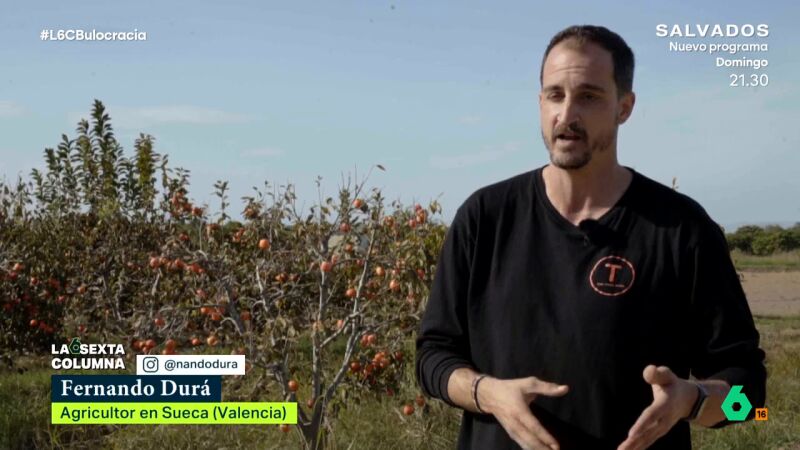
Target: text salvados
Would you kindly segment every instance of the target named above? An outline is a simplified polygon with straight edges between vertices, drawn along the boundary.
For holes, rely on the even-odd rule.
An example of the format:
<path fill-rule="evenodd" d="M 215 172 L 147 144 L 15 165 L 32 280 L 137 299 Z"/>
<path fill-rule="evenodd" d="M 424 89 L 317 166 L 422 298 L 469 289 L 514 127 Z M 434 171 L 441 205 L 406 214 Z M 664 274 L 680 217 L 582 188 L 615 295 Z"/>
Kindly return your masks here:
<path fill-rule="evenodd" d="M 769 36 L 769 28 L 767 24 L 745 24 L 741 25 L 733 24 L 696 24 L 692 25 L 688 24 L 656 24 L 656 37 L 682 37 L 691 38 L 698 37 L 702 38 L 709 37 L 765 37 Z"/>

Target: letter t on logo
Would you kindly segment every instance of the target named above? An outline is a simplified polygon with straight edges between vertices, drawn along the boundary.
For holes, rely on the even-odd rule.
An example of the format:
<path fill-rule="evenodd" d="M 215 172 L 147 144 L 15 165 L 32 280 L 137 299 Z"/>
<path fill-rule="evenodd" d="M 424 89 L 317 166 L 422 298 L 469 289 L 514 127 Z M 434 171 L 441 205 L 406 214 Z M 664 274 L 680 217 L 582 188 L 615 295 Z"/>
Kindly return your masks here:
<path fill-rule="evenodd" d="M 616 274 L 617 270 L 621 269 L 623 266 L 617 264 L 607 263 L 606 262 L 605 267 L 610 269 L 609 278 L 609 283 L 614 283 L 616 278 Z"/>

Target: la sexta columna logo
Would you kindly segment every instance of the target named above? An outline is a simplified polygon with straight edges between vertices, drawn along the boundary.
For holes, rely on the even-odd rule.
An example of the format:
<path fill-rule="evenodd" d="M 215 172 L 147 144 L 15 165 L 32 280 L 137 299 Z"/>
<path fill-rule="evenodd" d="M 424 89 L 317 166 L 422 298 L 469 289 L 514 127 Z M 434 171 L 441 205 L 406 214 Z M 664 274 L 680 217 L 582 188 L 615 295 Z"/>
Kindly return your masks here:
<path fill-rule="evenodd" d="M 55 356 L 51 361 L 51 367 L 56 370 L 125 370 L 125 363 L 124 359 L 125 351 L 122 344 L 82 344 L 79 338 L 73 338 L 69 344 L 64 344 L 60 345 L 52 344 L 51 349 L 51 354 Z"/>

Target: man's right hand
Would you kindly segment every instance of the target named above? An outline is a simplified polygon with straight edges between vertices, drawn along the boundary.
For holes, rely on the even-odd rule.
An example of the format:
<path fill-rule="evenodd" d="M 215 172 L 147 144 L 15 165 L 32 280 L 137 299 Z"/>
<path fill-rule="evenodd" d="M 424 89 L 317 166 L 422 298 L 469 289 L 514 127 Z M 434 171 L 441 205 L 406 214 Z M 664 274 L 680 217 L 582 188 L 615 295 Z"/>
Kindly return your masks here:
<path fill-rule="evenodd" d="M 531 377 L 503 380 L 491 377 L 487 377 L 478 383 L 478 401 L 483 411 L 493 415 L 508 433 L 513 440 L 525 450 L 556 450 L 560 447 L 551 434 L 547 431 L 530 411 L 530 403 L 539 395 L 557 397 L 565 395 L 569 390 L 568 386 L 542 381 L 535 377 Z"/>

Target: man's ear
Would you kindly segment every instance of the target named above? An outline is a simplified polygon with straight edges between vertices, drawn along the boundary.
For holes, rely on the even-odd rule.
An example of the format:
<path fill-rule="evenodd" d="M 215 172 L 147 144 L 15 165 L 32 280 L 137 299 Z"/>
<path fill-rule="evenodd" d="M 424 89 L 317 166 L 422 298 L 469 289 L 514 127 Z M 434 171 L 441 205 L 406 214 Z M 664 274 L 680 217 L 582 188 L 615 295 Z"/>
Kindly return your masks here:
<path fill-rule="evenodd" d="M 631 91 L 623 95 L 623 96 L 619 101 L 620 107 L 620 111 L 617 120 L 617 124 L 622 124 L 626 122 L 631 115 L 634 107 L 635 101 L 635 93 Z"/>

